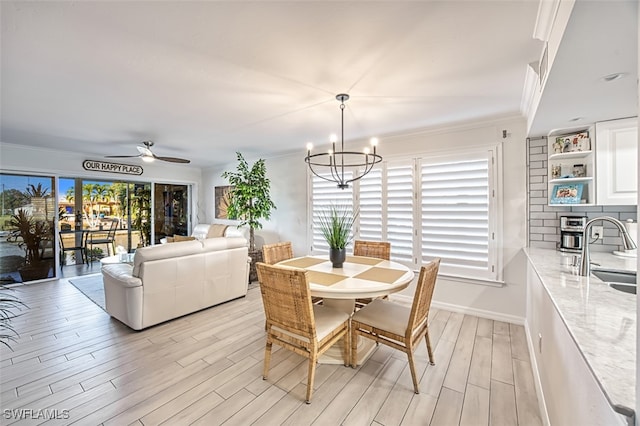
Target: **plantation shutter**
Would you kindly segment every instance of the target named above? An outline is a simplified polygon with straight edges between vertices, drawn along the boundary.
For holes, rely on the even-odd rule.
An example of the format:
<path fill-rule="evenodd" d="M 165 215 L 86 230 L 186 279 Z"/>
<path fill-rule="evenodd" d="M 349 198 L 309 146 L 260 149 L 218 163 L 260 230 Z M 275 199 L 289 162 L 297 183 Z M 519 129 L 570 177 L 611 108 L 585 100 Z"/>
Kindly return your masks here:
<path fill-rule="evenodd" d="M 358 231 L 358 239 L 374 241 L 383 241 L 385 230 L 383 215 L 384 208 L 383 205 L 383 173 L 382 169 L 375 169 L 365 176 L 359 181 L 359 206 L 360 210 Z"/>
<path fill-rule="evenodd" d="M 414 219 L 413 172 L 414 168 L 413 163 L 404 162 L 396 164 L 390 163 L 387 166 L 387 179 L 386 183 L 387 195 L 387 232 L 385 240 L 391 242 L 391 260 L 401 262 L 407 264 L 414 264 L 414 241 L 413 237 L 414 233 Z"/>
<path fill-rule="evenodd" d="M 312 228 L 311 232 L 312 236 L 312 243 L 311 254 L 318 254 L 329 253 L 329 248 L 325 239 L 319 229 L 319 214 L 331 205 L 347 205 L 353 207 L 353 186 L 343 190 L 337 188 L 335 182 L 330 182 L 313 175 L 311 183 L 311 200 Z M 345 178 L 351 177 L 351 173 L 345 173 Z M 330 178 L 330 174 L 325 176 Z"/>
<path fill-rule="evenodd" d="M 475 278 L 490 278 L 492 270 L 489 259 L 490 237 L 490 175 L 491 151 L 470 155 L 445 158 L 437 160 L 423 159 L 421 167 L 421 255 L 423 264 L 438 256 L 442 259 L 441 268 L 442 273 Z"/>

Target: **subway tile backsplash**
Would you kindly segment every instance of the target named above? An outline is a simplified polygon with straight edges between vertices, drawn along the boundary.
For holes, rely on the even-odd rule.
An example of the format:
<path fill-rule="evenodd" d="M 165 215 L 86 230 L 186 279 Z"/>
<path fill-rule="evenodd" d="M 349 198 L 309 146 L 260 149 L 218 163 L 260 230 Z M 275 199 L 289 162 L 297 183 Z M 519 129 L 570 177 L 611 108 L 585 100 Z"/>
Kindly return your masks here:
<path fill-rule="evenodd" d="M 529 210 L 528 226 L 529 232 L 529 246 L 556 249 L 560 240 L 560 216 L 571 215 L 592 218 L 600 216 L 610 216 L 623 221 L 630 219 L 637 221 L 637 206 L 595 206 L 585 207 L 577 206 L 557 207 L 548 205 L 547 164 L 547 139 L 536 139 L 530 141 L 527 155 L 529 156 L 529 186 L 528 190 Z M 605 251 L 609 252 L 623 249 L 618 230 L 611 224 L 607 222 L 602 222 L 604 226 L 604 237 L 590 243 L 590 248 L 594 251 Z"/>

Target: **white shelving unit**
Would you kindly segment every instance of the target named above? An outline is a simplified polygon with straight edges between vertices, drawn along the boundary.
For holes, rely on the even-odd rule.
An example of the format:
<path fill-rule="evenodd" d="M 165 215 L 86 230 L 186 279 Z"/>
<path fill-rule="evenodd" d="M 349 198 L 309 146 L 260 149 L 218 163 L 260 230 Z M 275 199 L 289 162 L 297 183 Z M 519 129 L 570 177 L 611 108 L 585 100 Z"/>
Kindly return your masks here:
<path fill-rule="evenodd" d="M 548 203 L 552 206 L 588 206 L 595 205 L 595 179 L 596 175 L 595 160 L 595 134 L 593 126 L 587 127 L 579 127 L 552 131 L 548 136 Z M 582 190 L 580 202 L 568 202 L 569 197 L 565 200 L 559 201 L 556 192 L 567 191 L 577 191 L 580 187 Z M 577 139 L 569 137 L 587 132 L 588 138 L 581 138 L 578 143 L 565 142 L 561 144 L 558 138 L 564 137 L 566 141 Z"/>

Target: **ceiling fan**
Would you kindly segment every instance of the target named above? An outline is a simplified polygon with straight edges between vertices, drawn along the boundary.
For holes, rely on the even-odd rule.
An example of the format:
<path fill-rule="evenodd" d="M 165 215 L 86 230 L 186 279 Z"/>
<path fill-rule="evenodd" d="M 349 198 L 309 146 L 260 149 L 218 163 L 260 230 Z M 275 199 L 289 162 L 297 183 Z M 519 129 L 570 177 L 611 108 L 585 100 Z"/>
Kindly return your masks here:
<path fill-rule="evenodd" d="M 138 155 L 110 155 L 105 158 L 133 158 L 140 157 L 143 161 L 148 162 L 152 162 L 155 160 L 167 161 L 168 162 L 186 164 L 190 163 L 190 160 L 180 158 L 172 157 L 158 156 L 153 153 L 150 148 L 154 145 L 154 141 L 144 141 L 141 143 L 145 146 L 137 146 L 139 153 Z"/>

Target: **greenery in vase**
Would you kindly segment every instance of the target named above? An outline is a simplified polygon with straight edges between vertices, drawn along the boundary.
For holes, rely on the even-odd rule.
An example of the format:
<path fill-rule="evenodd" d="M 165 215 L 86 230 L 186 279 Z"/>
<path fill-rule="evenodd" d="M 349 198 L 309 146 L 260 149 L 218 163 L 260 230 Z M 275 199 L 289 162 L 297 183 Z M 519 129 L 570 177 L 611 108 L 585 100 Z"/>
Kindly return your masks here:
<path fill-rule="evenodd" d="M 330 205 L 325 210 L 321 210 L 318 217 L 319 223 L 319 228 L 331 249 L 345 249 L 352 238 L 351 231 L 354 223 L 358 215 L 358 210 L 352 211 L 351 206 L 345 205 Z"/>
<path fill-rule="evenodd" d="M 259 159 L 250 169 L 247 162 L 243 157 L 241 153 L 237 152 L 237 156 L 238 164 L 236 172 L 223 172 L 222 177 L 227 179 L 232 187 L 228 208 L 228 217 L 231 219 L 237 219 L 241 221 L 239 226 L 248 225 L 250 229 L 249 251 L 255 251 L 255 239 L 254 230 L 262 228 L 261 219 L 269 219 L 271 210 L 277 208 L 270 197 L 270 181 L 266 176 L 266 167 L 264 159 Z"/>

